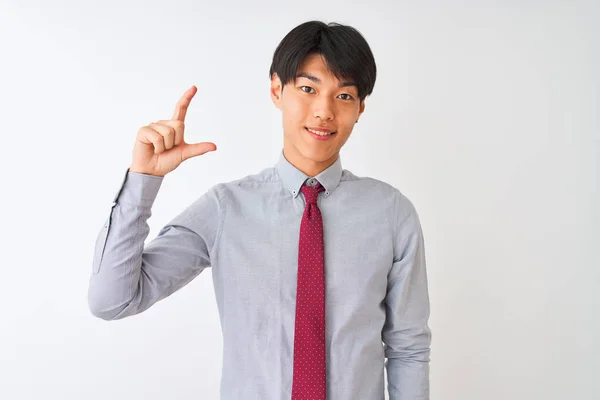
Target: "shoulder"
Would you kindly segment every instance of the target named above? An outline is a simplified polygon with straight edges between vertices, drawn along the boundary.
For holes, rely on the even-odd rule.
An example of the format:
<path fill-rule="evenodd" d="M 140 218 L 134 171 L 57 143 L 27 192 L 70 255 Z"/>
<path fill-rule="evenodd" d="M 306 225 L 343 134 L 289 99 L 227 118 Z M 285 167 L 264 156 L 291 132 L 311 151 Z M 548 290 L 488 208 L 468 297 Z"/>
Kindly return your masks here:
<path fill-rule="evenodd" d="M 260 171 L 237 178 L 215 184 L 210 190 L 217 192 L 222 199 L 227 197 L 227 196 L 237 192 L 253 189 L 266 185 L 278 183 L 276 169 L 273 167 L 268 167 Z"/>
<path fill-rule="evenodd" d="M 342 181 L 346 184 L 356 186 L 356 190 L 372 193 L 372 195 L 376 196 L 383 201 L 390 207 L 390 211 L 396 216 L 396 221 L 400 222 L 411 215 L 416 215 L 416 208 L 414 204 L 402 190 L 388 182 L 369 176 L 359 176 L 348 170 L 344 169 L 342 175 Z"/>
<path fill-rule="evenodd" d="M 341 179 L 341 183 L 345 183 L 359 187 L 363 188 L 366 190 L 374 190 L 379 193 L 383 193 L 391 195 L 397 190 L 396 188 L 387 182 L 368 176 L 359 176 L 350 171 L 346 169 L 343 169 Z"/>

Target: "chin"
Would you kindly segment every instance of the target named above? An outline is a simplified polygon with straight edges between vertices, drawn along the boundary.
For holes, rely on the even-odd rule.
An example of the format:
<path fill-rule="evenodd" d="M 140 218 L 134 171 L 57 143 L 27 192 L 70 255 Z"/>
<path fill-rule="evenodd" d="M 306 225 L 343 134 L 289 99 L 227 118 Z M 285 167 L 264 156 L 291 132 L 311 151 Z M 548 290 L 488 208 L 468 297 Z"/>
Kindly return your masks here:
<path fill-rule="evenodd" d="M 290 151 L 293 147 L 295 153 L 307 160 L 318 163 L 322 163 L 328 161 L 333 157 L 334 157 L 339 150 L 333 143 L 323 144 L 325 143 L 319 143 L 308 136 L 304 137 L 304 132 L 302 135 L 294 137 L 290 136 L 286 138 L 290 147 Z M 284 148 L 286 145 L 284 142 Z"/>

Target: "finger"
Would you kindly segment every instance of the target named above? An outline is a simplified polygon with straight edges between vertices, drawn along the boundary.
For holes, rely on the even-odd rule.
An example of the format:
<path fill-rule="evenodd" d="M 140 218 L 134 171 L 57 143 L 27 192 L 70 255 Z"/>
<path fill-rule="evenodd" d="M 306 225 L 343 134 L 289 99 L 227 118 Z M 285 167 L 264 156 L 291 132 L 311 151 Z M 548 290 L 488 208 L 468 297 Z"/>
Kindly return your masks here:
<path fill-rule="evenodd" d="M 164 125 L 173 128 L 175 132 L 174 145 L 178 145 L 183 142 L 185 125 L 186 124 L 182 121 L 176 120 L 161 120 L 156 122 L 157 124 L 162 125 Z"/>
<path fill-rule="evenodd" d="M 172 127 L 156 123 L 152 123 L 148 126 L 163 136 L 164 140 L 165 149 L 167 150 L 172 148 L 174 144 L 175 135 L 175 131 Z"/>
<path fill-rule="evenodd" d="M 175 109 L 172 120 L 184 121 L 190 103 L 195 94 L 196 94 L 197 90 L 196 86 L 194 85 L 186 91 L 177 103 Z"/>
<path fill-rule="evenodd" d="M 182 160 L 184 161 L 190 158 L 204 154 L 211 151 L 215 151 L 217 148 L 215 144 L 211 142 L 200 142 L 202 143 L 189 144 L 185 144 L 182 151 Z"/>
<path fill-rule="evenodd" d="M 145 125 L 140 131 L 141 136 L 140 139 L 143 143 L 152 144 L 154 148 L 154 154 L 158 154 L 162 153 L 165 149 L 164 148 L 164 143 L 163 136 L 156 131 Z"/>

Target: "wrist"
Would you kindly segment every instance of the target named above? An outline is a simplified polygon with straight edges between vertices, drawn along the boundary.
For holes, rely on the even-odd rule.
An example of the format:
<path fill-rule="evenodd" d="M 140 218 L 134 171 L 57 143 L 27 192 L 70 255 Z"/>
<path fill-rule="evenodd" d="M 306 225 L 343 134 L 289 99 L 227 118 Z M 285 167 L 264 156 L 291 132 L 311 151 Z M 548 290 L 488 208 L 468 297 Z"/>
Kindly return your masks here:
<path fill-rule="evenodd" d="M 136 167 L 132 165 L 129 168 L 129 172 L 132 172 L 147 175 L 159 177 L 164 177 L 164 175 L 156 174 L 158 173 L 148 171 L 144 169 Z"/>

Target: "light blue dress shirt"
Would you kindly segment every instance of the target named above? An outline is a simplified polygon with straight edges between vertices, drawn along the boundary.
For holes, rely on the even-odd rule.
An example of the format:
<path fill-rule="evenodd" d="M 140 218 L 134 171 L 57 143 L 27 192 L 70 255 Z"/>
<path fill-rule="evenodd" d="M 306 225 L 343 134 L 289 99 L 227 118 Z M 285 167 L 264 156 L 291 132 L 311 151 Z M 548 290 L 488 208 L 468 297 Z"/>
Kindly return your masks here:
<path fill-rule="evenodd" d="M 301 185 L 320 182 L 326 190 L 319 194 L 318 204 L 323 216 L 326 295 L 327 400 L 384 400 L 384 365 L 387 372 L 389 399 L 394 400 L 429 400 L 429 371 L 431 332 L 428 323 L 430 310 L 423 235 L 418 215 L 412 202 L 397 189 L 386 183 L 369 177 L 359 177 L 341 167 L 341 157 L 327 169 L 311 179 L 287 161 L 282 152 L 276 165 L 232 182 L 216 184 L 163 227 L 155 238 L 143 247 L 149 232 L 148 219 L 163 178 L 127 171 L 113 202 L 109 215 L 97 238 L 88 294 L 89 307 L 93 315 L 106 320 L 113 320 L 139 314 L 184 286 L 210 266 L 223 336 L 223 361 L 220 390 L 221 400 L 290 400 L 292 386 L 295 303 L 297 279 L 299 227 L 305 206 Z"/>

